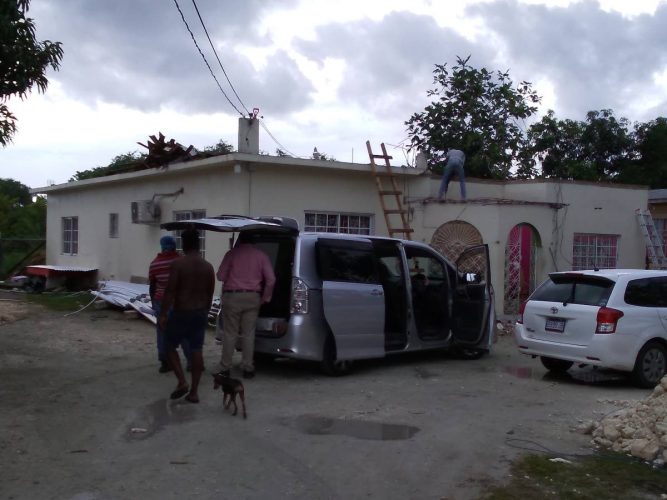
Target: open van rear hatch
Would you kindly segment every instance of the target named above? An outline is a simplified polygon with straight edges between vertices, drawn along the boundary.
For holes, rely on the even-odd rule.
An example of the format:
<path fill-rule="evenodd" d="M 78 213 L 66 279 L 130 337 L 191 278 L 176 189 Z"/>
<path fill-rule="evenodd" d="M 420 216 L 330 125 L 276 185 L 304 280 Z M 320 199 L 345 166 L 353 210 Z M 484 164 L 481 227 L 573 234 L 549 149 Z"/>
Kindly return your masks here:
<path fill-rule="evenodd" d="M 219 232 L 236 232 L 249 230 L 258 231 L 277 232 L 296 235 L 299 231 L 298 222 L 294 219 L 285 217 L 269 216 L 250 217 L 234 215 L 221 215 L 215 217 L 195 219 L 167 222 L 160 225 L 161 228 L 169 231 L 190 229 L 207 230 Z"/>

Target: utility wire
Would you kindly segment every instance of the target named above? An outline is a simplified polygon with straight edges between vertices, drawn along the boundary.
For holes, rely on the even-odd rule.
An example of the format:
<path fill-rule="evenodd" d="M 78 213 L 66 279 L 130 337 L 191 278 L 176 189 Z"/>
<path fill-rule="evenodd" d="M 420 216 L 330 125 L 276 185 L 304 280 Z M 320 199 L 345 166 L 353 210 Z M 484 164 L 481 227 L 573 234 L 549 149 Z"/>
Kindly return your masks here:
<path fill-rule="evenodd" d="M 239 96 L 230 80 L 223 66 L 215 48 L 212 42 L 197 5 L 196 0 L 192 0 L 194 7 L 207 38 L 220 67 L 237 99 L 248 115 L 252 115 Z"/>
<path fill-rule="evenodd" d="M 271 138 L 278 146 L 281 150 L 293 157 L 298 157 L 298 156 L 291 152 L 280 143 L 273 135 L 265 124 L 263 120 L 260 120 L 260 124 Z"/>
<path fill-rule="evenodd" d="M 222 93 L 231 106 L 243 117 L 245 116 L 235 105 L 230 99 L 225 92 L 220 84 L 207 60 L 197 42 L 194 35 L 189 26 L 179 5 L 177 0 L 174 0 L 175 5 L 181 16 L 182 20 L 186 27 L 196 47 L 204 61 L 217 85 L 219 89 Z"/>

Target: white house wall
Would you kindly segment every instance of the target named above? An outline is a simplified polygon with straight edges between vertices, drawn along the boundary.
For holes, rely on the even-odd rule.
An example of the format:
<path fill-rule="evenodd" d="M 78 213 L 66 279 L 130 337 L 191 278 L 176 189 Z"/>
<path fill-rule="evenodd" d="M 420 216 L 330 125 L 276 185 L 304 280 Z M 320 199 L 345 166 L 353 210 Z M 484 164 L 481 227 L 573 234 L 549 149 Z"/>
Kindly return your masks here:
<path fill-rule="evenodd" d="M 157 197 L 162 211 L 161 222 L 173 220 L 173 211 L 205 209 L 207 214 L 280 215 L 295 218 L 302 226 L 305 211 L 373 214 L 375 234 L 384 236 L 388 233 L 374 179 L 367 165 L 318 162 L 251 155 L 231 155 L 182 164 L 159 170 L 154 169 L 35 190 L 48 194 L 47 233 L 47 264 L 97 267 L 101 279 L 136 280 L 146 276 L 149 262 L 159 250 L 158 241 L 163 232 L 158 225 L 132 224 L 130 206 L 133 201 L 150 200 L 154 195 L 174 193 L 183 187 L 182 195 Z M 429 243 L 438 227 L 449 221 L 462 220 L 476 227 L 490 248 L 492 276 L 499 311 L 503 310 L 505 251 L 509 232 L 516 224 L 531 224 L 539 235 L 541 250 L 537 252 L 536 277 L 539 283 L 550 271 L 571 269 L 573 236 L 576 232 L 618 235 L 618 267 L 644 268 L 645 249 L 634 210 L 647 207 L 648 191 L 645 187 L 558 181 L 496 181 L 467 179 L 468 203 L 458 203 L 459 193 L 458 179 L 449 184 L 448 203 L 432 202 L 440 183 L 440 176 L 421 176 L 411 169 L 396 169 L 400 188 L 407 201 L 414 240 Z M 61 218 L 79 216 L 79 254 L 74 256 L 63 255 Z M 229 247 L 229 235 L 209 232 L 206 236 L 206 257 L 216 267 Z M 109 213 L 119 213 L 119 238 L 109 238 Z M 515 204 L 493 202 L 488 199 L 514 200 Z M 563 204 L 559 210 L 548 204 Z"/>

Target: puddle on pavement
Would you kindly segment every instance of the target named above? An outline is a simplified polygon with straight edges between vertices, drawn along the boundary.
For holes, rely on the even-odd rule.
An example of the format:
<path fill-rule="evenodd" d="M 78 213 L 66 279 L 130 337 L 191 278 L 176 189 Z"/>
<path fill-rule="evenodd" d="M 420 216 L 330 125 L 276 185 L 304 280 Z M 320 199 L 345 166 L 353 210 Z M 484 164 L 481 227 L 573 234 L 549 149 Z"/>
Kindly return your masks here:
<path fill-rule="evenodd" d="M 327 417 L 310 415 L 297 416 L 294 420 L 288 419 L 282 419 L 281 423 L 294 428 L 306 434 L 315 435 L 343 435 L 359 439 L 387 441 L 408 439 L 415 435 L 420 429 L 416 427 L 402 424 L 391 424 L 349 419 L 335 419 Z"/>
<path fill-rule="evenodd" d="M 612 385 L 621 385 L 627 382 L 627 376 L 622 373 L 609 370 L 596 369 L 592 367 L 574 368 L 563 374 L 558 374 L 547 372 L 543 369 L 535 369 L 531 367 L 517 366 L 507 366 L 502 369 L 504 373 L 506 373 L 522 379 L 533 379 L 557 382 L 585 384 Z"/>
<path fill-rule="evenodd" d="M 169 400 L 162 399 L 154 402 L 141 409 L 138 413 L 137 417 L 127 426 L 124 436 L 126 441 L 138 441 L 146 439 L 158 432 L 162 430 L 168 425 L 182 424 L 193 420 L 195 415 L 193 405 L 175 404 Z"/>

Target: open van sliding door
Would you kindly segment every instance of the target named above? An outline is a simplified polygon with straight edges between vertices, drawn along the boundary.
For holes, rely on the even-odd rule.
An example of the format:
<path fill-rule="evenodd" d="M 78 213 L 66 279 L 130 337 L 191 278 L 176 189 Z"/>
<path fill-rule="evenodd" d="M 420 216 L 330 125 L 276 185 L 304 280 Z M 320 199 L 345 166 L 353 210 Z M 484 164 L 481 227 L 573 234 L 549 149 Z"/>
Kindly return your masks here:
<path fill-rule="evenodd" d="M 373 247 L 370 241 L 328 238 L 319 238 L 316 245 L 318 270 L 323 282 L 322 298 L 325 318 L 333 334 L 336 345 L 336 358 L 340 360 L 367 359 L 384 356 L 384 333 L 385 305 L 383 289 L 379 279 Z"/>
<path fill-rule="evenodd" d="M 491 279 L 488 245 L 479 245 L 467 248 L 459 257 L 456 262 L 457 270 L 457 279 L 453 310 L 454 320 L 453 332 L 456 343 L 461 345 L 472 346 L 488 343 L 488 337 L 491 333 L 487 327 L 490 311 L 492 306 L 490 285 Z"/>

